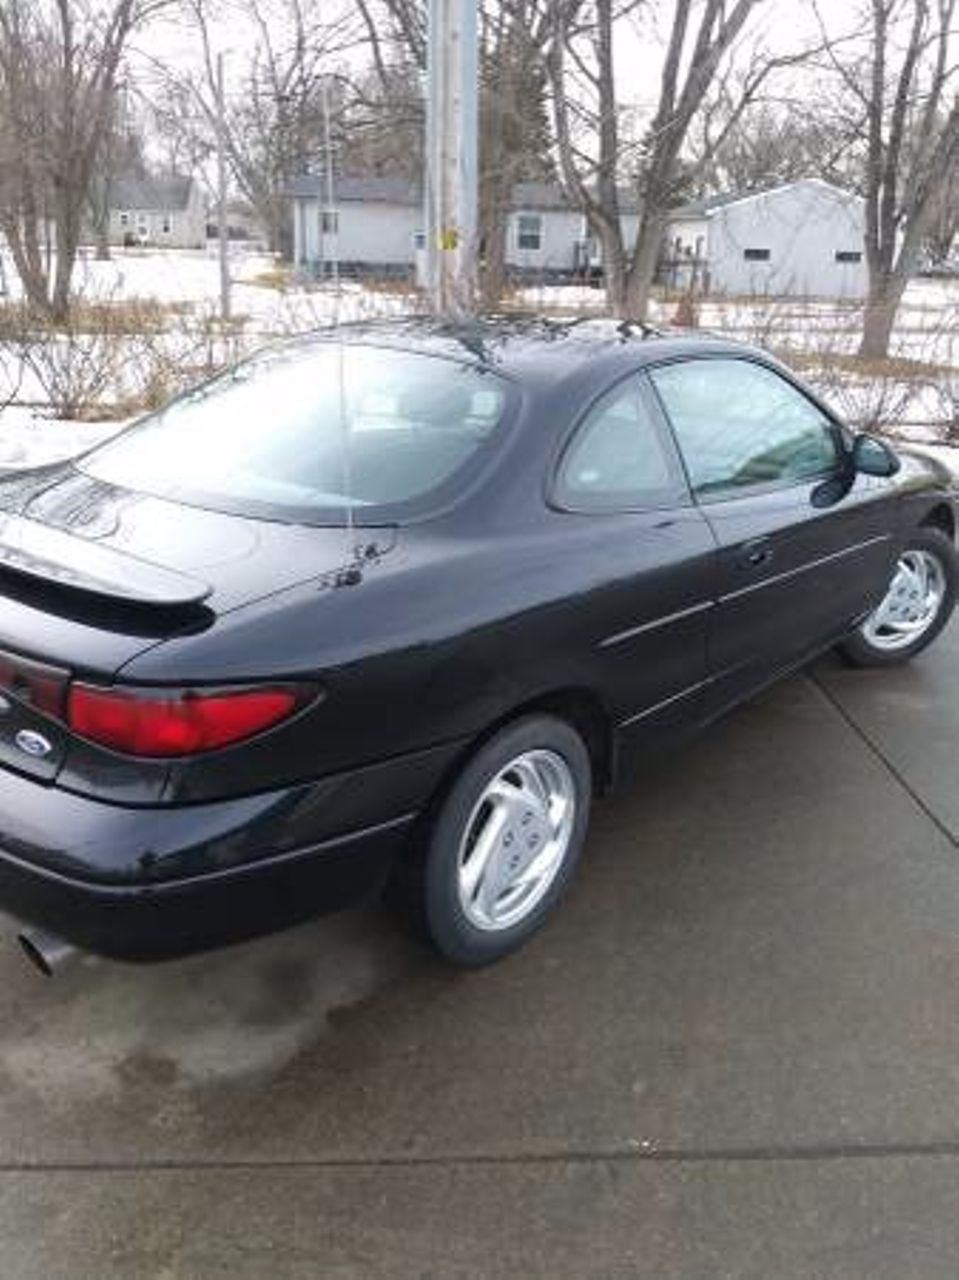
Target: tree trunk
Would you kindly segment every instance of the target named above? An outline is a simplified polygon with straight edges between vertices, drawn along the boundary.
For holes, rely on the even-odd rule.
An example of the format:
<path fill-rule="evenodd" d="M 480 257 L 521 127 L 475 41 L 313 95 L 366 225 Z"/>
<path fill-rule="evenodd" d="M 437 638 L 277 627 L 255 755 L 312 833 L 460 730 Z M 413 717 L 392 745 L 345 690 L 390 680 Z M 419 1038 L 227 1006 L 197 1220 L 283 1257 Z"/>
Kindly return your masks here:
<path fill-rule="evenodd" d="M 480 304 L 483 310 L 496 310 L 502 300 L 506 282 L 506 265 L 505 242 L 507 230 L 507 218 L 502 210 L 495 206 L 488 209 L 482 222 L 480 234 L 483 251 L 480 260 Z"/>
<path fill-rule="evenodd" d="M 881 282 L 878 287 L 871 287 L 865 306 L 862 335 L 858 355 L 863 358 L 882 359 L 887 357 L 892 332 L 897 312 L 905 287 L 905 279 L 892 274 Z"/>
<path fill-rule="evenodd" d="M 627 308 L 623 315 L 635 320 L 645 320 L 647 313 L 658 261 L 665 220 L 656 213 L 646 212 L 641 218 L 638 230 L 638 237 L 626 281 L 625 299 Z"/>
<path fill-rule="evenodd" d="M 506 282 L 506 241 L 509 201 L 512 183 L 512 168 L 508 165 L 505 172 L 498 170 L 488 171 L 481 186 L 478 215 L 479 243 L 479 281 L 480 305 L 485 310 L 495 310 L 501 302 Z"/>
<path fill-rule="evenodd" d="M 602 261 L 607 307 L 618 320 L 629 316 L 629 304 L 627 292 L 627 275 L 625 250 L 620 236 L 605 232 L 599 236 L 602 250 Z"/>
<path fill-rule="evenodd" d="M 56 232 L 56 255 L 50 311 L 54 320 L 61 322 L 67 318 L 70 305 L 71 283 L 79 239 L 79 214 L 72 199 L 62 199 L 61 208 L 57 209 Z"/>
<path fill-rule="evenodd" d="M 39 247 L 36 241 L 36 225 L 32 224 L 26 228 L 5 223 L 3 229 L 26 300 L 32 309 L 44 313 L 49 310 L 49 300 L 47 292 L 47 278 L 39 261 Z M 26 244 L 21 237 L 22 232 L 33 236 L 33 245 Z"/>

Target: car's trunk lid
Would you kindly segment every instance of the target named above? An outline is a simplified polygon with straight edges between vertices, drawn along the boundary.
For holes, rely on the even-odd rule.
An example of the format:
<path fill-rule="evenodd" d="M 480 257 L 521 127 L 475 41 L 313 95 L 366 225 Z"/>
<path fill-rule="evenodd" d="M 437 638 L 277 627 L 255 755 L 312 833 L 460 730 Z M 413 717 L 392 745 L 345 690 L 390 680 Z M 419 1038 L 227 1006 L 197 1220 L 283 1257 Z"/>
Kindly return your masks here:
<path fill-rule="evenodd" d="M 344 528 L 295 525 L 216 512 L 125 489 L 93 478 L 67 464 L 0 478 L 0 648 L 77 672 L 108 676 L 156 640 L 213 626 L 219 615 L 310 579 L 334 578 L 350 564 L 351 544 Z M 374 530 L 362 535 L 383 554 L 393 542 L 392 530 Z"/>

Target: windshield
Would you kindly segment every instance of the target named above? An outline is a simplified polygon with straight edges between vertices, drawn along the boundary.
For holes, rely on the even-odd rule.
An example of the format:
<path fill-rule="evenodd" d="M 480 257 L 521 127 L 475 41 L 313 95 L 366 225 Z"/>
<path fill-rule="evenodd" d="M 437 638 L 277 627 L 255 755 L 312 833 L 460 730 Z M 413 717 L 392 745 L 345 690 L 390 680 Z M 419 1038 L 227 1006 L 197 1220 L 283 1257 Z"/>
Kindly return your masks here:
<path fill-rule="evenodd" d="M 459 485 L 487 447 L 502 417 L 506 384 L 485 370 L 446 358 L 368 346 L 319 342 L 310 346 L 290 347 L 258 356 L 180 398 L 81 460 L 80 467 L 91 476 L 123 487 L 218 510 L 307 522 L 340 522 L 351 504 L 358 519 L 396 519 Z"/>

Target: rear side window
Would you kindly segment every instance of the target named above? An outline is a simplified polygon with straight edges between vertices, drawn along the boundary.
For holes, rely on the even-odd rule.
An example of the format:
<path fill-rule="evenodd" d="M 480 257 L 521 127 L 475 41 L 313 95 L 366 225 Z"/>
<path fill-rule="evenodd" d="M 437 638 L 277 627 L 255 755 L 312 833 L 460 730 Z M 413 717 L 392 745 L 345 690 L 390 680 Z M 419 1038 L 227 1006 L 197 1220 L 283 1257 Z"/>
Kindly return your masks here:
<path fill-rule="evenodd" d="M 773 370 L 744 359 L 705 358 L 674 363 L 650 370 L 650 376 L 675 430 L 694 492 L 699 496 L 752 486 L 797 483 L 833 470 L 839 458 L 835 428 L 813 402 Z"/>
<path fill-rule="evenodd" d="M 571 510 L 592 511 L 625 510 L 664 505 L 679 500 L 684 490 L 680 469 L 643 395 L 637 378 L 630 377 L 606 393 L 591 409 L 563 455 L 557 479 L 556 496 L 561 505 Z"/>

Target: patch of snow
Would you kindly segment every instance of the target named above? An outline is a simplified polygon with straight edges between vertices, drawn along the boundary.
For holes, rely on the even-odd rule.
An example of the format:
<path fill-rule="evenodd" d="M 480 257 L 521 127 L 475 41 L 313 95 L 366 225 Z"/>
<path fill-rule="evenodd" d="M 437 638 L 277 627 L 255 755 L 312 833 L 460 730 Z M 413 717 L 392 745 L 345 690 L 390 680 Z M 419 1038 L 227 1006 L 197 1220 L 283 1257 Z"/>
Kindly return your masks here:
<path fill-rule="evenodd" d="M 35 410 L 17 406 L 9 406 L 0 413 L 0 470 L 20 469 L 44 465 L 76 456 L 121 430 L 126 423 L 117 421 L 101 422 L 75 422 L 39 417 Z"/>

